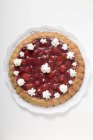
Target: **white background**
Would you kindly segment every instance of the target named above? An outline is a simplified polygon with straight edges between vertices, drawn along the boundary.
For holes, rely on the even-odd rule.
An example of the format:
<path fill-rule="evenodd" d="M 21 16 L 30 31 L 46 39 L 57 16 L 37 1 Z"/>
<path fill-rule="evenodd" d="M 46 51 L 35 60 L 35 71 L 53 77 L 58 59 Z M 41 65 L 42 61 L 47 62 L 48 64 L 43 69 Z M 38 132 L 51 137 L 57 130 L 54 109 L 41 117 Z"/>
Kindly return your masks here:
<path fill-rule="evenodd" d="M 0 0 L 0 140 L 27 140 L 31 139 L 36 140 L 43 140 L 41 139 L 48 140 L 56 140 L 60 139 L 67 140 L 89 140 L 93 140 L 93 92 L 92 94 L 93 81 L 92 74 L 91 77 L 90 82 L 88 86 L 87 94 L 80 103 L 80 104 L 75 107 L 67 113 L 60 115 L 53 116 L 49 117 L 45 116 L 32 114 L 27 111 L 22 109 L 15 103 L 10 94 L 9 90 L 4 81 L 2 76 L 3 70 L 3 57 L 7 49 L 8 45 L 16 39 L 18 35 L 24 32 L 28 28 L 37 26 L 42 25 L 49 25 L 60 26 L 75 34 L 87 50 L 87 52 L 90 58 L 91 64 L 91 68 L 93 69 L 93 41 L 93 0 Z"/>

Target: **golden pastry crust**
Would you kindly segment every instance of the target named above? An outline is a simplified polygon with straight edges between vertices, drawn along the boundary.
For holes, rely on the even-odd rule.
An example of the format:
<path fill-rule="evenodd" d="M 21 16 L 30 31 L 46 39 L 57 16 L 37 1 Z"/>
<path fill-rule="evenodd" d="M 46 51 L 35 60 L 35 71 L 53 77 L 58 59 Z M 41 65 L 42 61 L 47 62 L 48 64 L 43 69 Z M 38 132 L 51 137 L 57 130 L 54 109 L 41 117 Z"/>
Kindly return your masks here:
<path fill-rule="evenodd" d="M 24 39 L 17 45 L 12 54 L 9 61 L 9 74 L 10 80 L 14 89 L 15 89 L 17 94 L 26 101 L 32 104 L 39 105 L 39 106 L 48 107 L 55 106 L 61 104 L 65 102 L 74 96 L 77 92 L 81 86 L 83 81 L 85 68 L 84 63 L 84 61 L 80 51 L 78 47 L 79 46 L 77 46 L 70 40 L 65 36 L 56 32 L 39 32 L 37 33 L 36 33 Z M 75 78 L 73 83 L 69 88 L 67 92 L 67 93 L 61 95 L 60 98 L 53 98 L 48 100 L 36 98 L 37 97 L 32 97 L 27 94 L 27 92 L 17 85 L 16 78 L 13 73 L 14 69 L 14 65 L 13 63 L 14 59 L 16 59 L 21 48 L 25 45 L 32 42 L 32 41 L 37 38 L 41 38 L 44 37 L 42 38 L 46 37 L 50 37 L 57 38 L 61 41 L 62 41 L 67 44 L 68 44 L 70 50 L 74 52 L 75 53 L 75 57 L 76 61 L 78 64 L 76 68 L 77 75 L 76 78 Z"/>

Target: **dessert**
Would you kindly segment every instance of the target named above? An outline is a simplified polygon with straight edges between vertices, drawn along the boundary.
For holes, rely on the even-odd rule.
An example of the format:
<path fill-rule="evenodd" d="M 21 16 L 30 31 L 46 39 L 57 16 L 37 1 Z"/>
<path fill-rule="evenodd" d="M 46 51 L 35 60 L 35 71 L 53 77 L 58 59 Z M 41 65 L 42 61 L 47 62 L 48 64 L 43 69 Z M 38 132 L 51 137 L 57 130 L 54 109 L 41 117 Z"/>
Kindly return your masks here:
<path fill-rule="evenodd" d="M 65 36 L 56 32 L 38 32 L 24 39 L 17 45 L 12 54 L 9 61 L 9 74 L 10 80 L 14 89 L 15 89 L 17 94 L 26 101 L 32 104 L 39 105 L 45 107 L 55 106 L 56 105 L 61 104 L 67 101 L 75 95 L 80 88 L 82 84 L 84 76 L 84 69 L 85 71 L 84 61 L 81 53 L 78 47 L 70 40 Z"/>

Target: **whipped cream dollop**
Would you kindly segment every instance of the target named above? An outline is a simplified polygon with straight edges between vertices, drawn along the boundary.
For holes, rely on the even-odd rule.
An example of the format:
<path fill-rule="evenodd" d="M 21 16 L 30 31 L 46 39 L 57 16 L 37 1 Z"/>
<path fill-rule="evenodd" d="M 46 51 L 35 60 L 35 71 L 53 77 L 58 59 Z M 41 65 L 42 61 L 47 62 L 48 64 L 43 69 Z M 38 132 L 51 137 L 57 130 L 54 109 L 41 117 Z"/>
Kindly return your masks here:
<path fill-rule="evenodd" d="M 70 77 L 75 77 L 76 75 L 76 71 L 72 69 L 69 69 Z"/>
<path fill-rule="evenodd" d="M 59 40 L 56 38 L 54 38 L 51 43 L 54 47 L 57 47 L 59 44 Z"/>
<path fill-rule="evenodd" d="M 74 81 L 70 80 L 68 82 L 70 85 L 74 83 L 72 82 Z"/>
<path fill-rule="evenodd" d="M 60 95 L 57 91 L 54 95 L 55 98 L 59 98 L 60 96 Z"/>
<path fill-rule="evenodd" d="M 72 59 L 76 56 L 74 56 L 74 52 L 69 51 L 67 54 L 67 59 Z"/>
<path fill-rule="evenodd" d="M 65 93 L 68 91 L 68 86 L 64 84 L 63 84 L 59 86 L 60 91 L 64 94 Z"/>
<path fill-rule="evenodd" d="M 20 66 L 22 61 L 23 60 L 19 59 L 16 58 L 13 63 L 14 63 L 15 66 Z"/>
<path fill-rule="evenodd" d="M 24 57 L 24 52 L 20 51 L 22 52 L 19 53 L 20 57 Z"/>
<path fill-rule="evenodd" d="M 67 44 L 63 44 L 62 48 L 63 50 L 67 50 L 68 48 Z"/>
<path fill-rule="evenodd" d="M 74 62 L 73 61 L 72 66 L 77 66 L 77 64 L 78 63 Z"/>
<path fill-rule="evenodd" d="M 43 98 L 47 99 L 45 100 L 50 99 L 51 93 L 47 90 L 45 91 L 43 91 L 42 94 Z"/>
<path fill-rule="evenodd" d="M 12 73 L 16 76 L 18 76 L 19 72 L 20 71 L 15 71 Z"/>
<path fill-rule="evenodd" d="M 26 45 L 28 50 L 34 50 L 34 48 L 35 46 L 31 43 Z"/>
<path fill-rule="evenodd" d="M 49 63 L 46 63 L 41 66 L 41 71 L 44 73 L 50 73 L 51 70 L 48 64 Z"/>
<path fill-rule="evenodd" d="M 47 43 L 47 40 L 43 38 L 39 41 L 43 44 Z"/>
<path fill-rule="evenodd" d="M 17 80 L 17 84 L 20 86 L 23 86 L 25 83 L 24 79 L 21 78 Z"/>
<path fill-rule="evenodd" d="M 36 89 L 32 88 L 28 90 L 27 93 L 31 96 L 35 96 Z"/>

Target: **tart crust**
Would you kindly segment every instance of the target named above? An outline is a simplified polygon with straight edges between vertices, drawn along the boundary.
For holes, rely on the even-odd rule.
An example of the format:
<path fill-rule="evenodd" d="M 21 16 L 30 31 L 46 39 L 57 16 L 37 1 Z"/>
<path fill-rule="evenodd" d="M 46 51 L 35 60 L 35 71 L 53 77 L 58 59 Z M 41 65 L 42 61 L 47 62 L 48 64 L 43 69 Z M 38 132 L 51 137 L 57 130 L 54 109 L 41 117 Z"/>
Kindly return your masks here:
<path fill-rule="evenodd" d="M 30 36 L 24 39 L 17 45 L 12 54 L 9 61 L 9 74 L 10 80 L 14 89 L 15 89 L 17 94 L 22 98 L 29 103 L 36 105 L 42 106 L 44 107 L 48 107 L 55 106 L 61 104 L 62 104 L 74 96 L 80 88 L 82 84 L 84 76 L 85 67 L 84 65 L 84 61 L 80 51 L 77 45 L 75 44 L 65 36 L 56 32 L 39 32 L 34 34 L 33 34 Z M 43 38 L 45 37 L 50 37 L 57 38 L 61 41 L 62 41 L 67 44 L 68 44 L 70 50 L 74 52 L 75 53 L 75 57 L 76 61 L 78 64 L 76 68 L 77 75 L 74 80 L 72 85 L 71 85 L 66 93 L 61 95 L 59 98 L 52 98 L 48 100 L 36 98 L 37 97 L 32 97 L 27 94 L 27 92 L 17 85 L 16 78 L 13 73 L 13 72 L 15 68 L 14 64 L 13 63 L 14 59 L 16 59 L 21 48 L 25 46 L 27 44 L 31 43 L 34 39 L 39 38 Z"/>

